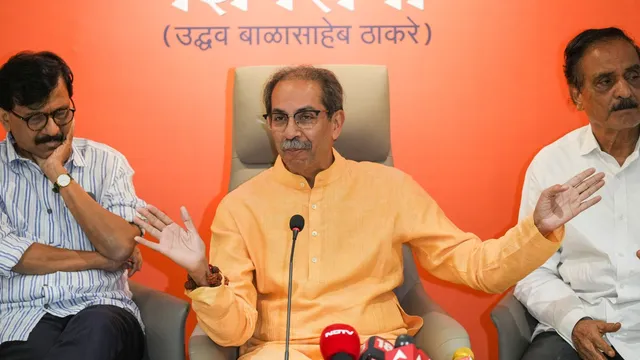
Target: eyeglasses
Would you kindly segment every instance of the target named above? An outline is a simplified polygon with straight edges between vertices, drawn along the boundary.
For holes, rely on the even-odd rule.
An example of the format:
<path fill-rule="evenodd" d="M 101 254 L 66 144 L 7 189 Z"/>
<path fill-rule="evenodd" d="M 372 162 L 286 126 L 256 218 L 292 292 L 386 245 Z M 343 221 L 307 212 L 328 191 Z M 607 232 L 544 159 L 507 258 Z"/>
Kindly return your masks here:
<path fill-rule="evenodd" d="M 324 110 L 306 109 L 297 111 L 293 116 L 294 121 L 299 128 L 307 130 L 313 128 L 317 122 L 320 112 L 328 112 Z M 289 121 L 290 115 L 282 112 L 276 112 L 269 114 L 264 114 L 263 117 L 268 121 L 271 128 L 278 129 L 285 129 Z"/>
<path fill-rule="evenodd" d="M 71 122 L 74 116 L 75 111 L 76 111 L 74 102 L 71 100 L 72 107 L 68 108 L 63 108 L 55 110 L 49 113 L 40 112 L 32 114 L 28 116 L 24 117 L 16 113 L 12 110 L 10 110 L 12 114 L 26 122 L 29 129 L 35 131 L 39 131 L 45 128 L 47 124 L 50 117 L 52 118 L 56 125 L 63 126 Z"/>

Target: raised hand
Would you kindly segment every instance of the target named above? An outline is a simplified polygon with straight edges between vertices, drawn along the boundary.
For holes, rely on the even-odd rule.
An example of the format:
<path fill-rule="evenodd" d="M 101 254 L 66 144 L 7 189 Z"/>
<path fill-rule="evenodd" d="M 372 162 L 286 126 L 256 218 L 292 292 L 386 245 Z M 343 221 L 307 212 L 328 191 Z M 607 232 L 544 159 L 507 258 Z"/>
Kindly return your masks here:
<path fill-rule="evenodd" d="M 62 144 L 55 149 L 48 158 L 42 159 L 34 156 L 34 159 L 45 175 L 53 182 L 55 181 L 57 176 L 64 171 L 64 165 L 71 155 L 75 124 L 75 122 L 69 124 L 70 128 Z"/>
<path fill-rule="evenodd" d="M 138 209 L 138 212 L 148 220 L 146 222 L 138 217 L 134 218 L 134 222 L 154 237 L 160 241 L 158 243 L 150 241 L 138 236 L 134 239 L 139 243 L 161 253 L 189 272 L 189 274 L 197 274 L 203 277 L 208 268 L 205 252 L 206 248 L 204 243 L 200 237 L 185 207 L 181 207 L 181 215 L 186 231 L 161 211 L 150 205 L 145 208 Z"/>
<path fill-rule="evenodd" d="M 575 176 L 563 185 L 555 185 L 543 191 L 537 203 L 534 213 L 534 221 L 540 232 L 546 236 L 575 217 L 582 212 L 600 201 L 602 197 L 598 196 L 588 199 L 592 195 L 604 185 L 604 173 L 598 173 L 594 175 L 596 169 L 590 168 Z"/>

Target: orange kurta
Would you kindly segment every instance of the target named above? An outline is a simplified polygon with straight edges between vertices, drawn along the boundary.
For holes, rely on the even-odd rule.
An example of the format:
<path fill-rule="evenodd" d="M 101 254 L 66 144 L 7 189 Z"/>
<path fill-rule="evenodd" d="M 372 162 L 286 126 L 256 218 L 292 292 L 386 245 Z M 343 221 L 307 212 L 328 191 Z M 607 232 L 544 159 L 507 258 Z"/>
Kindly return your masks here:
<path fill-rule="evenodd" d="M 352 324 L 364 340 L 375 334 L 391 340 L 403 333 L 415 334 L 422 325 L 422 318 L 404 314 L 393 292 L 403 281 L 402 244 L 409 243 L 423 267 L 438 278 L 487 292 L 498 293 L 507 289 L 542 264 L 558 250 L 564 229 L 559 229 L 548 238 L 541 236 L 530 216 L 500 238 L 483 242 L 477 236 L 460 230 L 448 219 L 438 205 L 411 177 L 397 169 L 373 163 L 348 161 L 334 150 L 335 161 L 330 168 L 318 174 L 312 189 L 303 177 L 288 172 L 279 157 L 274 165 L 228 194 L 219 205 L 212 226 L 210 262 L 219 267 L 231 283 L 215 288 L 199 288 L 189 293 L 201 327 L 217 343 L 223 346 L 242 346 L 243 359 L 280 358 L 285 338 L 288 268 L 291 245 L 290 216 L 300 214 L 307 220 L 295 246 L 291 322 L 291 359 L 304 358 L 321 359 L 317 346 L 322 328 L 334 323 Z"/>

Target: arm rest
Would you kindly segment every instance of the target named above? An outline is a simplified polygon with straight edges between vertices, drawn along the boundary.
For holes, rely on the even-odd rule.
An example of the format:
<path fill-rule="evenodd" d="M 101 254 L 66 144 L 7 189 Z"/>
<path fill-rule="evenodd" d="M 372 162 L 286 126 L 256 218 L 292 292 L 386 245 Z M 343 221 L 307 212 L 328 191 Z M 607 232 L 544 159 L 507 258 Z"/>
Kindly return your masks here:
<path fill-rule="evenodd" d="M 238 347 L 222 347 L 213 342 L 199 326 L 196 326 L 189 340 L 189 352 L 190 360 L 236 360 L 238 357 Z"/>
<path fill-rule="evenodd" d="M 142 319 L 145 326 L 146 348 L 144 360 L 185 360 L 185 349 L 184 345 L 186 317 L 189 311 L 189 303 L 166 293 L 149 288 L 131 281 L 129 281 L 129 287 L 133 294 L 133 300 L 140 310 Z"/>
<path fill-rule="evenodd" d="M 499 360 L 517 360 L 521 358 L 528 347 L 537 322 L 528 312 L 520 302 L 509 292 L 496 306 L 491 312 L 491 318 L 498 332 L 499 350 Z"/>
<path fill-rule="evenodd" d="M 465 329 L 454 319 L 450 316 L 426 294 L 420 283 L 416 283 L 412 288 L 404 297 L 401 305 L 406 312 L 410 314 L 422 317 L 424 321 L 424 325 L 415 337 L 417 346 L 425 351 L 428 356 L 433 360 L 451 360 L 455 351 L 462 347 L 466 347 L 471 348 L 469 337 Z"/>

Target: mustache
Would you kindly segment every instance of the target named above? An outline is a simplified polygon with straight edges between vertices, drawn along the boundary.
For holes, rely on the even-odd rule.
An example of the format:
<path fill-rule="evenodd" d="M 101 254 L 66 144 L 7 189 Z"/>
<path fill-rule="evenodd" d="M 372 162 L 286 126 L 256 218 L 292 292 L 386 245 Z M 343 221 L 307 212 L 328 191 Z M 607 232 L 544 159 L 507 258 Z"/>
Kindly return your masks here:
<path fill-rule="evenodd" d="M 282 150 L 306 150 L 311 149 L 312 145 L 310 141 L 300 141 L 299 139 L 295 138 L 290 140 L 286 139 L 282 142 L 281 147 Z"/>
<path fill-rule="evenodd" d="M 623 110 L 632 109 L 638 108 L 638 103 L 634 100 L 631 98 L 624 98 L 620 100 L 620 102 L 612 107 L 611 112 L 619 111 Z"/>
<path fill-rule="evenodd" d="M 42 144 L 56 141 L 58 142 L 62 142 L 66 139 L 65 138 L 64 134 L 60 133 L 59 134 L 53 135 L 44 135 L 40 137 L 36 137 L 35 140 L 35 144 L 38 145 Z"/>

